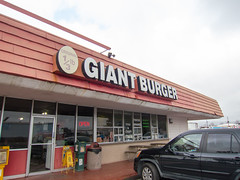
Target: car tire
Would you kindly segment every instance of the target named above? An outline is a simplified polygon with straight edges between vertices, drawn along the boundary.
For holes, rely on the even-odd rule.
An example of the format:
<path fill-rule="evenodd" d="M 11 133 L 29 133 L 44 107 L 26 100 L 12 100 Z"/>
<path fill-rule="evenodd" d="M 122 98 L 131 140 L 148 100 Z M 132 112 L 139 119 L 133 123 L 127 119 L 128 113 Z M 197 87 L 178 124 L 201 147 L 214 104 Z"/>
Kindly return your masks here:
<path fill-rule="evenodd" d="M 142 180 L 159 180 L 160 178 L 159 174 L 156 168 L 153 164 L 149 163 L 144 163 L 141 169 L 141 174 Z"/>

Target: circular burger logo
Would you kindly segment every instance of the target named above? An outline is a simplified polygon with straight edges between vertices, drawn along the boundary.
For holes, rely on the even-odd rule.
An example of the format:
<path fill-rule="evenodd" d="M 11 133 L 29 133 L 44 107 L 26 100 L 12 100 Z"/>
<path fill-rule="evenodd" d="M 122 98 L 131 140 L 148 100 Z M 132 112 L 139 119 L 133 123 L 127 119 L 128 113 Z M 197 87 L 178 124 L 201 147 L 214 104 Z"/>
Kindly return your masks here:
<path fill-rule="evenodd" d="M 78 57 L 76 53 L 73 48 L 72 48 L 68 46 L 64 46 L 58 51 L 56 61 L 57 61 L 57 65 L 60 71 L 61 71 L 68 74 L 74 74 L 76 71 L 78 67 Z"/>

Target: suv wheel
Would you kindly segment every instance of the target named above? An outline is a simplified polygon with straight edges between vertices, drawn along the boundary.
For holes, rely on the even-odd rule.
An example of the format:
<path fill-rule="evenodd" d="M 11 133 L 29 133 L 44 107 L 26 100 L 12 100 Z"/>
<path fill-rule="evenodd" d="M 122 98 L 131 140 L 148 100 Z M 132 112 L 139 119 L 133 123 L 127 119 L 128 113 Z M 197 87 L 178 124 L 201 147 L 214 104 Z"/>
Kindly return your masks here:
<path fill-rule="evenodd" d="M 160 178 L 156 168 L 153 164 L 149 163 L 144 163 L 144 165 L 142 167 L 141 172 L 141 176 L 143 180 L 159 180 Z"/>

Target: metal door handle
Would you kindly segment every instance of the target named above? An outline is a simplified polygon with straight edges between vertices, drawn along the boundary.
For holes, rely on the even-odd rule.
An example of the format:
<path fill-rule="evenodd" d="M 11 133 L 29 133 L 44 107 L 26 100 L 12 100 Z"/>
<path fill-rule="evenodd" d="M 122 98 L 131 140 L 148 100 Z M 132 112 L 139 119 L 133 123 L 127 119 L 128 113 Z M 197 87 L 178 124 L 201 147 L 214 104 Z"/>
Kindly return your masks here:
<path fill-rule="evenodd" d="M 197 156 L 193 155 L 194 154 L 184 153 L 184 156 L 190 158 L 197 158 Z"/>

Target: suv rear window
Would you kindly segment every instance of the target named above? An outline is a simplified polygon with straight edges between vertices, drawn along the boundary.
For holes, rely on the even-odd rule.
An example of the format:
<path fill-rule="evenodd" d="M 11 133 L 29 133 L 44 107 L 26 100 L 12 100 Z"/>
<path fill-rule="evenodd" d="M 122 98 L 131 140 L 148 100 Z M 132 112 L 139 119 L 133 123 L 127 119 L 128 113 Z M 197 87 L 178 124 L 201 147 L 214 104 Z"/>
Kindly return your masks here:
<path fill-rule="evenodd" d="M 239 144 L 235 137 L 233 135 L 229 134 L 208 134 L 207 147 L 206 151 L 209 153 L 238 153 L 239 151 Z"/>

